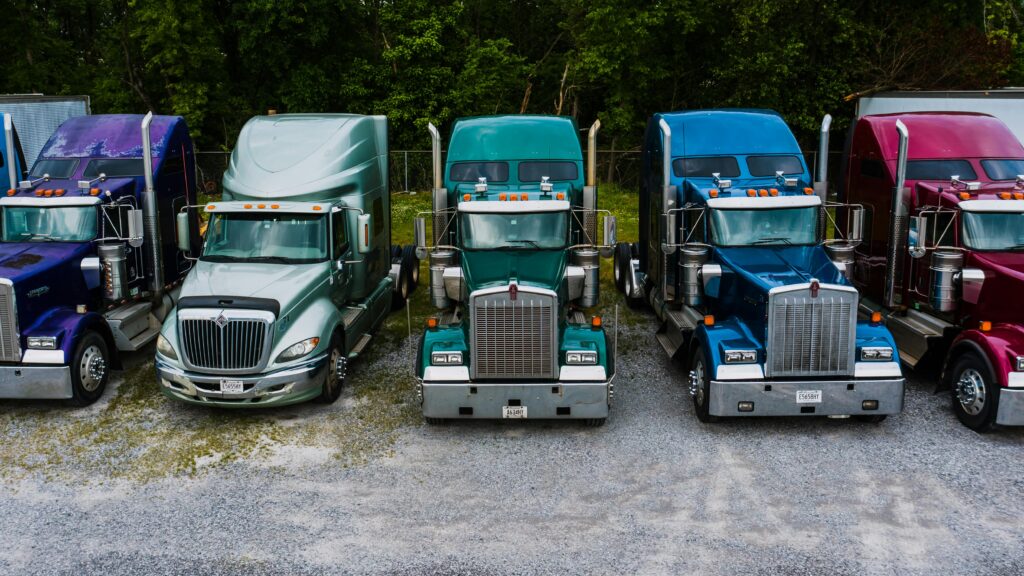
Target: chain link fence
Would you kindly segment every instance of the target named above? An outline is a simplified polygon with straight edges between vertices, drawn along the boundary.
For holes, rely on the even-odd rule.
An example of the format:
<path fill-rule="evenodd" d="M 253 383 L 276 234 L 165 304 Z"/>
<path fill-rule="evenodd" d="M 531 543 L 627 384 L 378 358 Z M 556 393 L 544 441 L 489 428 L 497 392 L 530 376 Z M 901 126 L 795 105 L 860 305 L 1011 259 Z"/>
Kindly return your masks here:
<path fill-rule="evenodd" d="M 432 187 L 431 151 L 427 150 L 398 150 L 389 152 L 389 184 L 392 193 L 403 193 L 429 191 Z M 641 153 L 636 151 L 600 150 L 597 154 L 598 163 L 597 172 L 600 182 L 614 183 L 628 190 L 637 190 L 641 169 Z M 230 153 L 217 151 L 199 151 L 196 156 L 201 187 L 208 196 L 214 196 L 220 193 L 222 175 L 228 166 Z M 829 153 L 829 179 L 833 182 L 838 182 L 842 153 L 837 151 Z M 817 150 L 803 152 L 812 172 L 816 166 Z"/>

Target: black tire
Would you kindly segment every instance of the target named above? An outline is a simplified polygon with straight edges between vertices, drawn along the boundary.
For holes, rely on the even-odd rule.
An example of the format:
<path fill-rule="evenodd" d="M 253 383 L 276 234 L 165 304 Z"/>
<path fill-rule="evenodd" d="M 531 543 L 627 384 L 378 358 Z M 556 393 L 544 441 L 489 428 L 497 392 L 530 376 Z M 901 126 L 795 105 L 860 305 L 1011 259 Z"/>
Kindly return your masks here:
<path fill-rule="evenodd" d="M 614 249 L 613 256 L 613 269 L 614 283 L 616 287 L 621 293 L 625 293 L 627 275 L 630 273 L 630 261 L 631 257 L 629 245 L 625 243 L 617 243 Z"/>
<path fill-rule="evenodd" d="M 989 432 L 994 428 L 998 407 L 1000 389 L 986 361 L 974 352 L 967 352 L 956 358 L 949 373 L 952 396 L 953 411 L 962 424 L 979 433 Z"/>
<path fill-rule="evenodd" d="M 696 385 L 696 392 L 693 396 L 694 410 L 699 421 L 703 423 L 714 423 L 720 421 L 720 417 L 709 414 L 710 402 L 710 380 L 708 376 L 708 365 L 703 347 L 698 345 L 691 356 L 689 364 L 690 370 L 689 378 L 691 386 Z M 694 383 L 694 379 L 699 381 Z"/>
<path fill-rule="evenodd" d="M 599 427 L 603 426 L 606 422 L 607 418 L 588 418 L 583 421 L 585 426 L 590 427 Z"/>
<path fill-rule="evenodd" d="M 415 247 L 412 245 L 407 245 L 402 249 L 401 256 L 403 263 L 407 263 L 409 272 L 410 284 L 410 296 L 418 287 L 420 271 L 419 261 L 415 253 Z"/>
<path fill-rule="evenodd" d="M 75 348 L 70 365 L 70 372 L 72 387 L 72 397 L 70 401 L 75 406 L 87 406 L 93 403 L 101 397 L 109 380 L 110 361 L 109 350 L 106 342 L 98 333 L 91 331 L 86 331 Z"/>
<path fill-rule="evenodd" d="M 391 245 L 391 254 L 392 260 L 399 258 L 402 254 L 402 247 L 399 245 Z"/>
<path fill-rule="evenodd" d="M 336 333 L 331 339 L 330 355 L 328 361 L 328 367 L 320 396 L 317 397 L 317 402 L 325 404 L 333 404 L 340 396 L 345 383 L 344 364 L 345 356 L 342 348 L 341 339 Z M 339 360 L 342 360 L 341 366 L 339 367 Z M 339 368 L 342 372 L 339 375 Z"/>
<path fill-rule="evenodd" d="M 887 415 L 869 415 L 863 414 L 861 415 L 854 415 L 854 417 L 857 421 L 873 424 L 878 424 L 886 420 Z"/>
<path fill-rule="evenodd" d="M 392 310 L 398 310 L 404 307 L 407 299 L 411 294 L 411 271 L 407 259 L 403 256 L 400 260 L 400 266 L 397 284 L 395 286 L 392 295 Z"/>
<path fill-rule="evenodd" d="M 634 258 L 639 258 L 639 243 L 634 242 L 629 244 L 631 257 Z"/>
<path fill-rule="evenodd" d="M 442 425 L 446 423 L 446 419 L 442 418 L 430 417 L 424 417 L 424 421 L 429 425 L 435 426 Z"/>

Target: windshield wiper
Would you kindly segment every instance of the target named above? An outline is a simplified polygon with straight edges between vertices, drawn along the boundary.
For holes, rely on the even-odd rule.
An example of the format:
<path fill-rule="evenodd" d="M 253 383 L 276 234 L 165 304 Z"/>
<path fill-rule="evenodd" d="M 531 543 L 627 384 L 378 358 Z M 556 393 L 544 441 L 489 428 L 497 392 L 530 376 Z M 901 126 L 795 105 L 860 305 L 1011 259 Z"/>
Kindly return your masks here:
<path fill-rule="evenodd" d="M 508 240 L 509 243 L 527 244 L 535 248 L 542 248 L 536 241 L 527 239 L 517 239 L 515 240 Z M 504 245 L 498 248 L 507 248 L 512 246 L 508 244 Z"/>
<path fill-rule="evenodd" d="M 755 245 L 768 243 L 781 242 L 792 245 L 792 242 L 788 238 L 782 237 L 763 237 L 751 243 L 751 245 Z"/>
<path fill-rule="evenodd" d="M 294 259 L 281 256 L 254 256 L 245 258 L 242 260 L 249 262 L 271 263 L 286 264 L 290 264 L 294 262 Z"/>
<path fill-rule="evenodd" d="M 32 240 L 39 238 L 51 242 L 55 242 L 58 240 L 51 236 L 46 234 L 29 232 L 25 232 L 20 235 L 23 237 L 30 237 L 27 239 Z"/>
<path fill-rule="evenodd" d="M 224 255 L 218 255 L 214 254 L 212 255 L 202 255 L 201 258 L 202 260 L 212 262 L 237 262 L 245 260 L 239 257 Z"/>

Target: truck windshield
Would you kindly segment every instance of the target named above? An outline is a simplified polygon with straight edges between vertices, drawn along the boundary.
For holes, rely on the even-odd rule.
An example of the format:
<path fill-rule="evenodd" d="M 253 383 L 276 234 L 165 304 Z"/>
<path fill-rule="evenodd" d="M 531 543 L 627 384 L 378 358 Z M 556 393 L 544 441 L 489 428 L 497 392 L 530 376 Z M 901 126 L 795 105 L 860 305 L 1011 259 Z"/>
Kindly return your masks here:
<path fill-rule="evenodd" d="M 993 251 L 1024 250 L 1024 213 L 984 213 L 963 211 L 963 241 L 966 247 L 976 250 Z"/>
<path fill-rule="evenodd" d="M 3 242 L 82 242 L 94 240 L 97 232 L 97 212 L 95 206 L 46 207 L 30 206 L 5 206 L 3 210 Z"/>
<path fill-rule="evenodd" d="M 721 178 L 732 178 L 740 176 L 739 166 L 735 157 L 727 156 L 718 156 L 716 157 L 699 157 L 677 158 L 672 163 L 674 175 L 678 177 L 704 177 L 711 178 L 717 172 Z"/>
<path fill-rule="evenodd" d="M 996 181 L 1015 180 L 1020 175 L 1024 175 L 1024 159 L 986 159 L 981 161 L 983 169 L 991 180 Z"/>
<path fill-rule="evenodd" d="M 545 175 L 552 181 L 564 181 L 575 180 L 578 176 L 578 168 L 575 162 L 565 161 L 533 161 L 529 162 L 520 162 L 518 168 L 518 178 L 520 182 L 540 182 Z"/>
<path fill-rule="evenodd" d="M 489 182 L 508 182 L 509 168 L 508 163 L 504 162 L 463 162 L 451 165 L 449 172 L 449 176 L 451 180 L 459 182 L 477 182 L 479 178 L 485 178 Z"/>
<path fill-rule="evenodd" d="M 107 177 L 121 177 L 142 176 L 144 169 L 143 158 L 120 158 L 118 159 L 96 159 L 89 161 L 83 173 L 83 178 L 88 179 L 93 179 L 104 173 Z"/>
<path fill-rule="evenodd" d="M 790 245 L 811 245 L 817 243 L 818 207 L 811 206 L 798 208 L 724 209 L 711 209 L 710 213 L 712 242 L 719 246 Z"/>
<path fill-rule="evenodd" d="M 328 258 L 327 235 L 324 216 L 308 214 L 244 213 L 221 212 L 211 215 L 201 260 L 215 262 L 263 262 L 289 264 L 311 263 L 324 261 Z"/>
<path fill-rule="evenodd" d="M 780 171 L 787 175 L 799 174 L 803 173 L 803 167 L 802 163 L 798 157 L 793 155 L 785 155 L 783 156 L 749 156 L 747 159 L 747 164 L 750 174 L 757 177 L 774 176 Z"/>
<path fill-rule="evenodd" d="M 568 227 L 568 212 L 546 212 L 542 213 L 502 213 L 498 214 L 464 213 L 461 219 L 461 231 L 464 248 L 470 250 L 513 249 L 561 249 L 566 246 Z"/>
<path fill-rule="evenodd" d="M 976 173 L 968 160 L 958 159 L 952 160 L 915 160 L 907 162 L 906 176 L 907 180 L 930 180 L 949 181 L 955 174 L 965 181 L 977 179 Z"/>

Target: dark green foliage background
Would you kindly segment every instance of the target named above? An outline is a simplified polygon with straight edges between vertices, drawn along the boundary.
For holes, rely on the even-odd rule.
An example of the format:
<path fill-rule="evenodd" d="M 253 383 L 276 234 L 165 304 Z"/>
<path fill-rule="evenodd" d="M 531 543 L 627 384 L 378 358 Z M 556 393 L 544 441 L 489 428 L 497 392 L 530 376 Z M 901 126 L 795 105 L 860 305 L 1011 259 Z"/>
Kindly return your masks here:
<path fill-rule="evenodd" d="M 439 123 L 445 130 L 456 116 L 517 112 L 570 114 L 583 126 L 601 118 L 603 147 L 635 149 L 647 116 L 655 111 L 726 106 L 767 107 L 781 111 L 805 145 L 812 144 L 819 119 L 827 111 L 837 117 L 837 129 L 846 127 L 855 95 L 890 89 L 975 89 L 1024 84 L 1024 0 L 949 1 L 817 0 L 674 0 L 629 2 L 608 0 L 447 1 L 315 0 L 0 0 L 8 48 L 0 53 L 0 93 L 90 94 L 94 112 L 140 112 L 147 110 L 185 115 L 202 149 L 229 149 L 247 117 L 273 109 L 283 112 L 343 111 L 389 115 L 394 149 L 427 147 L 426 122 Z"/>

